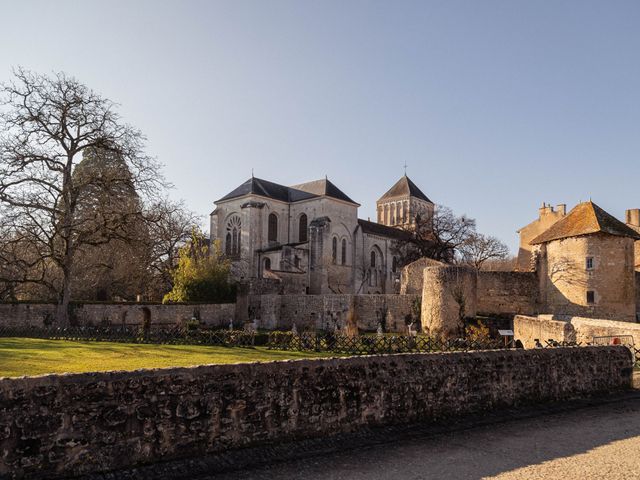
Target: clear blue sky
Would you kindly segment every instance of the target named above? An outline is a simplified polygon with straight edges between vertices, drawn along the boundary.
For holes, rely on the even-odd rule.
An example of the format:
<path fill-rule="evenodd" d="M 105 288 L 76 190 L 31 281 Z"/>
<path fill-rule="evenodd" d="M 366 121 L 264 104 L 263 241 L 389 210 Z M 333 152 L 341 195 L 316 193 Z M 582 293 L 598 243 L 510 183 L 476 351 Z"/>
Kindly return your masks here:
<path fill-rule="evenodd" d="M 327 176 L 361 205 L 360 217 L 374 217 L 375 200 L 401 176 L 406 161 L 409 175 L 432 200 L 477 218 L 479 230 L 500 237 L 515 251 L 518 228 L 534 219 L 541 202 L 573 204 L 590 198 L 621 219 L 626 208 L 640 207 L 637 185 L 640 171 L 640 1 L 473 1 L 264 1 L 61 1 L 0 1 L 0 80 L 10 77 L 12 67 L 20 65 L 39 72 L 66 71 L 119 104 L 126 120 L 146 132 L 149 152 L 166 165 L 166 176 L 175 186 L 174 194 L 203 216 L 212 211 L 214 201 L 248 178 L 253 167 L 257 176 L 288 185 Z"/>

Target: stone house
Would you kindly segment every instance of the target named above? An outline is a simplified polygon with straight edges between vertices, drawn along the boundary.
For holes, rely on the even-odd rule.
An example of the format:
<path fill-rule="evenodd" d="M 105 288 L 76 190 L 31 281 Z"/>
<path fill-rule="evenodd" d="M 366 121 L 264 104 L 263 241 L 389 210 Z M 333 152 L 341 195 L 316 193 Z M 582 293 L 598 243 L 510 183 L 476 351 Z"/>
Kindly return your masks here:
<path fill-rule="evenodd" d="M 640 234 L 590 201 L 581 203 L 539 235 L 530 241 L 538 275 L 540 311 L 560 316 L 576 316 L 636 321 L 636 297 L 634 243 L 640 239 Z"/>
<path fill-rule="evenodd" d="M 543 203 L 539 210 L 539 217 L 535 220 L 518 230 L 520 241 L 515 270 L 524 272 L 531 271 L 536 267 L 532 263 L 532 248 L 531 241 L 549 228 L 555 223 L 566 215 L 566 204 L 559 204 L 554 210 L 553 206 Z"/>
<path fill-rule="evenodd" d="M 625 222 L 629 227 L 635 231 L 640 234 L 640 209 L 628 209 L 625 213 Z M 634 251 L 635 249 L 635 260 L 634 262 L 636 271 L 640 271 L 640 241 L 636 241 Z"/>
<path fill-rule="evenodd" d="M 216 202 L 216 207 L 210 217 L 211 242 L 217 241 L 225 255 L 232 260 L 232 271 L 236 279 L 258 284 L 257 279 L 280 280 L 280 293 L 338 294 L 351 293 L 385 294 L 400 291 L 400 273 L 392 245 L 406 234 L 405 229 L 414 223 L 417 215 L 428 216 L 433 215 L 434 203 L 405 175 L 388 190 L 377 202 L 378 223 L 357 218 L 359 205 L 327 178 L 291 186 L 286 186 L 258 178 L 252 177 Z"/>

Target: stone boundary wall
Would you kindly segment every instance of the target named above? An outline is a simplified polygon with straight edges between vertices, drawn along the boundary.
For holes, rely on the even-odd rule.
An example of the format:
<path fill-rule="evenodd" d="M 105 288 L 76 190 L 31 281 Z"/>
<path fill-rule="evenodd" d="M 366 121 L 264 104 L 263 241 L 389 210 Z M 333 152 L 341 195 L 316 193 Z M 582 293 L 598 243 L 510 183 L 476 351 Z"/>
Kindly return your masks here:
<path fill-rule="evenodd" d="M 128 372 L 109 372 L 0 379 L 0 478 L 62 478 L 181 458 L 192 458 L 232 449 L 355 431 L 360 428 L 431 421 L 495 409 L 525 406 L 529 404 L 564 401 L 631 388 L 632 360 L 629 350 L 621 347 L 595 347 L 376 356 L 208 366 Z"/>
<path fill-rule="evenodd" d="M 576 341 L 571 324 L 567 321 L 555 320 L 551 318 L 543 318 L 520 315 L 514 317 L 513 324 L 514 338 L 521 341 L 525 348 L 535 348 L 535 339 L 538 339 L 544 346 L 544 341 L 551 339 L 558 341 Z"/>
<path fill-rule="evenodd" d="M 208 325 L 215 326 L 227 326 L 234 317 L 235 313 L 235 304 L 201 304 L 179 305 L 137 304 L 79 304 L 72 306 L 71 315 L 79 325 L 98 325 L 106 323 L 114 325 L 142 325 L 145 320 L 145 315 L 149 316 L 151 324 L 179 324 L 199 315 L 201 321 Z M 54 317 L 55 305 L 51 304 L 28 304 L 17 303 L 13 304 L 0 304 L 0 326 L 22 326 L 26 325 L 43 326 Z"/>
<path fill-rule="evenodd" d="M 519 315 L 514 318 L 514 337 L 521 340 L 526 348 L 533 348 L 535 344 L 535 338 L 539 339 L 544 344 L 544 340 L 552 339 L 558 341 L 567 341 L 585 343 L 592 343 L 593 337 L 604 336 L 614 336 L 629 335 L 633 336 L 635 345 L 640 347 L 640 324 L 622 321 L 617 321 L 602 319 L 595 319 L 580 317 L 572 317 L 565 319 L 558 319 L 550 315 L 540 315 L 536 317 L 524 316 Z"/>
<path fill-rule="evenodd" d="M 318 329 L 332 330 L 346 327 L 350 309 L 354 312 L 358 329 L 365 331 L 375 331 L 383 318 L 386 331 L 407 332 L 405 317 L 413 314 L 413 305 L 418 295 L 372 295 L 327 294 L 325 295 L 271 295 L 249 296 L 249 320 L 257 319 L 258 327 L 271 330 L 290 330 L 295 322 L 297 330 Z M 420 319 L 415 319 L 415 329 Z"/>
<path fill-rule="evenodd" d="M 535 272 L 517 272 L 479 271 L 478 276 L 478 284 L 477 291 L 478 299 L 477 310 L 479 315 L 494 316 L 511 316 L 519 314 L 530 315 L 538 313 L 538 279 Z"/>

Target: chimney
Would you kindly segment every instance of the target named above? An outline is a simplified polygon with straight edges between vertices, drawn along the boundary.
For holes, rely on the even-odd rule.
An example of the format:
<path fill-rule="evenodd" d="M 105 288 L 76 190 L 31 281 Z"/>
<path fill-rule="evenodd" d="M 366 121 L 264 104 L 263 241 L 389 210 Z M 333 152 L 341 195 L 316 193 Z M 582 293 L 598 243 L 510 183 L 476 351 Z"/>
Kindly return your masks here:
<path fill-rule="evenodd" d="M 640 227 L 640 209 L 627 209 L 625 215 L 625 223 L 636 227 Z"/>
<path fill-rule="evenodd" d="M 560 215 L 561 216 L 565 216 L 566 214 L 566 204 L 559 204 L 556 206 L 557 210 L 557 211 Z"/>
<path fill-rule="evenodd" d="M 541 218 L 546 215 L 553 212 L 554 211 L 552 206 L 547 204 L 543 202 L 542 206 L 543 207 L 539 208 L 539 214 L 540 218 Z"/>

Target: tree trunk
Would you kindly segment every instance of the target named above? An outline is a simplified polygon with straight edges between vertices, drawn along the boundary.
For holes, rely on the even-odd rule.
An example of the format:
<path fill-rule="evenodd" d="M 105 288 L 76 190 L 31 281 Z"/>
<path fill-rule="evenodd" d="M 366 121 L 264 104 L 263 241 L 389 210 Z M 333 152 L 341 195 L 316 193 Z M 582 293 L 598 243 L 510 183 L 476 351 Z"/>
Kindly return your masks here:
<path fill-rule="evenodd" d="M 70 296 L 71 291 L 70 288 L 71 279 L 68 271 L 63 271 L 63 284 L 60 298 L 57 306 L 56 313 L 56 323 L 60 326 L 69 326 L 70 324 L 69 312 Z"/>

